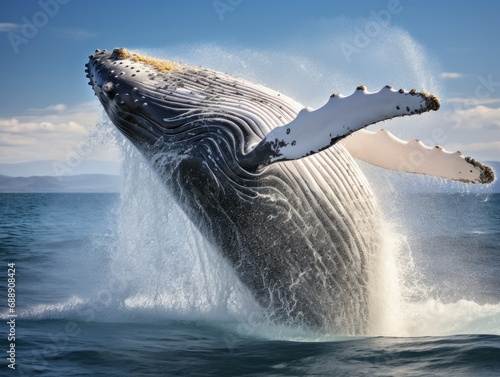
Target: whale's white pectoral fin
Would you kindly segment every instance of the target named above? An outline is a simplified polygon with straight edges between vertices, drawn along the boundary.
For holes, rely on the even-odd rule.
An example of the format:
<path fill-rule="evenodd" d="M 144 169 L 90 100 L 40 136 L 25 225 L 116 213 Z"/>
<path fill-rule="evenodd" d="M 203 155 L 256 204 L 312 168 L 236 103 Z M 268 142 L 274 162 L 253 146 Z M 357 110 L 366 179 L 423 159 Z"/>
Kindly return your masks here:
<path fill-rule="evenodd" d="M 448 152 L 439 146 L 431 147 L 426 146 L 418 140 L 403 141 L 386 130 L 382 130 L 375 132 L 361 130 L 344 139 L 342 143 L 348 150 L 353 157 L 380 167 L 396 171 L 422 174 L 469 183 L 481 183 L 486 184 L 494 181 L 494 172 L 490 167 L 469 157 L 465 157 L 459 152 Z"/>
<path fill-rule="evenodd" d="M 375 93 L 367 92 L 365 87 L 361 86 L 351 95 L 346 97 L 334 93 L 323 107 L 313 111 L 306 109 L 301 110 L 295 119 L 286 125 L 274 128 L 246 157 L 242 164 L 255 169 L 262 166 L 281 161 L 298 159 L 324 150 L 354 132 L 371 124 L 388 119 L 401 116 L 417 114 L 439 108 L 439 101 L 436 97 L 423 92 L 395 90 L 388 86 Z"/>

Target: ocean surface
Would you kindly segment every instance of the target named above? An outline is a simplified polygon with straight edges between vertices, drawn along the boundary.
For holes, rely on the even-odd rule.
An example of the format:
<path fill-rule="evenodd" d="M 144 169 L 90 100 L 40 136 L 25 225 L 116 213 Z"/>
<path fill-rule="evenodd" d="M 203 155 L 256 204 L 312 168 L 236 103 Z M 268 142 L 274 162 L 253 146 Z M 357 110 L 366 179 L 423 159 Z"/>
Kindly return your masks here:
<path fill-rule="evenodd" d="M 164 195 L 154 178 L 147 177 L 127 182 L 122 194 L 0 194 L 0 301 L 2 358 L 0 368 L 2 376 L 347 376 L 500 376 L 500 194 L 457 193 L 384 195 L 382 200 L 391 200 L 385 211 L 387 259 L 381 259 L 380 264 L 390 261 L 381 279 L 390 275 L 380 296 L 380 314 L 366 336 L 340 336 L 333 334 L 319 334 L 296 328 L 288 328 L 260 320 L 259 309 L 225 264 Z M 7 293 L 9 263 L 15 264 L 15 309 L 9 313 Z M 11 318 L 15 318 L 15 370 L 10 368 L 8 338 Z M 142 171 L 140 163 L 132 169 Z"/>

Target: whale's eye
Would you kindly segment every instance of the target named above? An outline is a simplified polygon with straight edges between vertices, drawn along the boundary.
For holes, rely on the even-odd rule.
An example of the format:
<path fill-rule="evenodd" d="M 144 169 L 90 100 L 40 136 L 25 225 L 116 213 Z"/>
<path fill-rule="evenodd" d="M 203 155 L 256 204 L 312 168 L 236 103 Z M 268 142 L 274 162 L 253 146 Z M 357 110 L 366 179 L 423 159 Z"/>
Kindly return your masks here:
<path fill-rule="evenodd" d="M 113 98 L 115 95 L 114 87 L 112 83 L 110 82 L 108 82 L 103 85 L 103 89 L 107 94 L 109 98 Z"/>
<path fill-rule="evenodd" d="M 103 85 L 103 90 L 107 92 L 108 92 L 112 91 L 113 87 L 113 84 L 110 82 L 108 82 Z"/>

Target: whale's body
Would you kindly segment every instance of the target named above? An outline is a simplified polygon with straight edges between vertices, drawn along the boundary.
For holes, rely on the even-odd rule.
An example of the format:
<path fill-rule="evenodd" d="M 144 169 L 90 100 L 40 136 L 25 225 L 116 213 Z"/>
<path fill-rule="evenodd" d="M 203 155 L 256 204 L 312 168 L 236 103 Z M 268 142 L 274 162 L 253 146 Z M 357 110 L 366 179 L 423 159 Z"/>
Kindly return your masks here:
<path fill-rule="evenodd" d="M 285 149 L 297 145 L 306 137 L 287 142 L 285 138 L 296 129 L 283 128 L 283 140 L 273 134 L 296 119 L 303 107 L 286 96 L 261 86 L 219 72 L 144 58 L 118 49 L 112 52 L 98 51 L 90 57 L 87 71 L 90 82 L 110 118 L 120 131 L 137 146 L 164 180 L 179 204 L 194 223 L 231 263 L 240 279 L 275 319 L 315 329 L 342 334 L 365 334 L 369 316 L 369 281 L 371 262 L 379 247 L 378 209 L 369 185 L 353 158 L 331 132 L 327 147 L 308 151 L 298 160 Z M 429 108 L 408 108 L 408 114 L 429 110 Z M 389 95 L 398 95 L 392 89 L 386 88 Z M 418 93 L 427 103 L 430 97 Z"/>

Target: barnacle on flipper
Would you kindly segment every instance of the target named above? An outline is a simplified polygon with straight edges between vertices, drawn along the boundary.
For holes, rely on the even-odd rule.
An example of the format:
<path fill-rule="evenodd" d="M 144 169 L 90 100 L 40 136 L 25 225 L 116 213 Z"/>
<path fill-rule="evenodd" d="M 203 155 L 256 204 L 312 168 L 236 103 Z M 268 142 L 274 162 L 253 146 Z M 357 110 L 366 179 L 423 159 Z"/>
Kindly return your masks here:
<path fill-rule="evenodd" d="M 486 184 L 492 183 L 495 179 L 495 174 L 493 170 L 490 166 L 484 164 L 470 157 L 464 157 L 467 162 L 475 167 L 479 168 L 481 171 L 480 175 L 480 179 L 481 183 Z"/>

